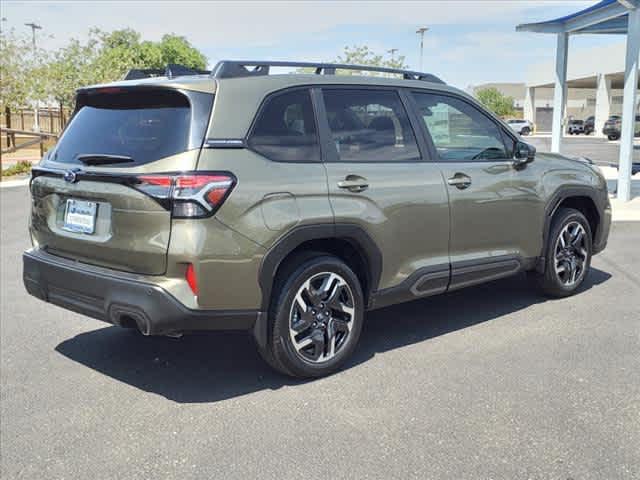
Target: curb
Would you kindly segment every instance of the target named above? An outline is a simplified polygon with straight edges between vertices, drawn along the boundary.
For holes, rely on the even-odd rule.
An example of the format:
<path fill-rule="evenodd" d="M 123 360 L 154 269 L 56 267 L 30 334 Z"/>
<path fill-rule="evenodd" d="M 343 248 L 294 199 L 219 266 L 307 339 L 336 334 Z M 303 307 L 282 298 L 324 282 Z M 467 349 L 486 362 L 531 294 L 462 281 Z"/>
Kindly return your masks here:
<path fill-rule="evenodd" d="M 30 177 L 25 178 L 17 180 L 4 180 L 0 181 L 0 188 L 12 188 L 24 186 L 28 185 L 30 181 Z"/>

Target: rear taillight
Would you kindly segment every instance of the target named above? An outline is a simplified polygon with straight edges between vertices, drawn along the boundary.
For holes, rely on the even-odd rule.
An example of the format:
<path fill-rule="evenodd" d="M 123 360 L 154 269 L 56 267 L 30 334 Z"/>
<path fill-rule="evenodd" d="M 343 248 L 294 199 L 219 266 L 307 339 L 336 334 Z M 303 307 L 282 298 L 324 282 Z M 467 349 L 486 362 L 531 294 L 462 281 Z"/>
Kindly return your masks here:
<path fill-rule="evenodd" d="M 152 197 L 166 208 L 171 210 L 174 218 L 201 218 L 213 215 L 222 204 L 233 188 L 236 182 L 235 177 L 227 173 L 190 173 L 177 175 L 165 174 L 157 174 L 143 175 L 136 177 L 133 187 Z"/>

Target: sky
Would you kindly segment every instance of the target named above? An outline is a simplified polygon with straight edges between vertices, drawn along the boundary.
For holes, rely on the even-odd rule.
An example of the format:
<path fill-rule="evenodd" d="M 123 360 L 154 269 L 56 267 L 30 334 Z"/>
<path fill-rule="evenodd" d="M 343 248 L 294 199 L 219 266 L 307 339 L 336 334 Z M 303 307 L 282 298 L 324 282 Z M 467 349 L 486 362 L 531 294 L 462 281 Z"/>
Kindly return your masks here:
<path fill-rule="evenodd" d="M 532 65 L 552 64 L 555 53 L 555 36 L 514 32 L 517 24 L 553 19 L 592 5 L 595 1 L 570 0 L 418 1 L 349 1 L 329 0 L 307 1 L 157 1 L 25 1 L 1 0 L 2 27 L 30 33 L 24 22 L 36 22 L 44 27 L 38 33 L 39 44 L 54 49 L 64 45 L 71 38 L 85 39 L 89 29 L 94 26 L 107 31 L 128 27 L 140 32 L 143 39 L 157 40 L 166 32 L 184 36 L 207 56 L 211 67 L 220 59 L 255 59 L 313 61 L 334 61 L 347 45 L 366 45 L 378 53 L 385 54 L 390 48 L 397 48 L 411 69 L 419 69 L 419 39 L 415 29 L 425 26 L 430 29 L 425 35 L 423 70 L 438 75 L 447 82 L 462 88 L 487 82 L 524 82 Z M 599 46 L 610 45 L 622 54 L 623 40 L 620 36 L 572 36 L 570 49 L 583 51 Z"/>

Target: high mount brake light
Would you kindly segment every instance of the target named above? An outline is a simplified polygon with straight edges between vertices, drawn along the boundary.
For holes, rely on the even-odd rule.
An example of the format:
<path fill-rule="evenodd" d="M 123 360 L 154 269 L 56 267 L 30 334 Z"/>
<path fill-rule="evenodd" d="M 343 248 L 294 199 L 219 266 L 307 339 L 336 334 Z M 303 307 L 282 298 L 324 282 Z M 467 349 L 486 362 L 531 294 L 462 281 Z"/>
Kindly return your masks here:
<path fill-rule="evenodd" d="M 166 208 L 171 210 L 174 218 L 203 218 L 213 215 L 222 204 L 233 188 L 236 182 L 234 177 L 230 174 L 224 173 L 190 173 L 186 174 L 154 174 L 137 176 L 133 187 L 154 198 Z"/>

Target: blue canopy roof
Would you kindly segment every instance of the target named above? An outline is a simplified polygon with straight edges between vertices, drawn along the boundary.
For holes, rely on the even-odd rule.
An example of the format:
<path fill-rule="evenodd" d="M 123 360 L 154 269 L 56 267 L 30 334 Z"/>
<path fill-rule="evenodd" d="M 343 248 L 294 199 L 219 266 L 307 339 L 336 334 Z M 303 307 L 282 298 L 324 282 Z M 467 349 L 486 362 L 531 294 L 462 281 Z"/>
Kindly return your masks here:
<path fill-rule="evenodd" d="M 572 14 L 552 20 L 542 22 L 518 25 L 515 30 L 543 33 L 559 33 L 564 32 L 574 34 L 584 34 L 588 33 L 597 34 L 626 34 L 628 29 L 628 11 L 633 8 L 640 8 L 640 0 L 603 0 L 587 8 Z"/>

